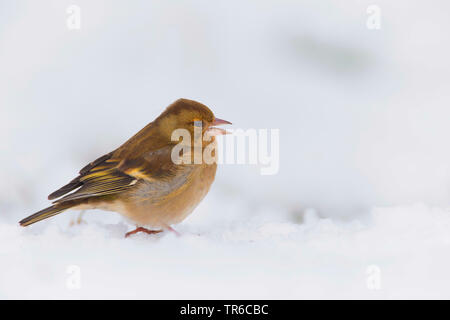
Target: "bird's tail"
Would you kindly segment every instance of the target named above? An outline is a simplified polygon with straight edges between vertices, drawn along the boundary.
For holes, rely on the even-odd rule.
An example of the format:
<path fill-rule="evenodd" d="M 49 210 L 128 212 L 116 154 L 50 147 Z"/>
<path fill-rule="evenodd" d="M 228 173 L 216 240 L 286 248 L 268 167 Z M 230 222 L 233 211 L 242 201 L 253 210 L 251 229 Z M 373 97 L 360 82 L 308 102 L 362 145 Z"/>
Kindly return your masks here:
<path fill-rule="evenodd" d="M 35 223 L 42 220 L 49 218 L 58 214 L 74 206 L 76 204 L 72 202 L 67 202 L 65 203 L 58 203 L 54 205 L 44 209 L 25 218 L 20 221 L 19 224 L 24 227 Z"/>

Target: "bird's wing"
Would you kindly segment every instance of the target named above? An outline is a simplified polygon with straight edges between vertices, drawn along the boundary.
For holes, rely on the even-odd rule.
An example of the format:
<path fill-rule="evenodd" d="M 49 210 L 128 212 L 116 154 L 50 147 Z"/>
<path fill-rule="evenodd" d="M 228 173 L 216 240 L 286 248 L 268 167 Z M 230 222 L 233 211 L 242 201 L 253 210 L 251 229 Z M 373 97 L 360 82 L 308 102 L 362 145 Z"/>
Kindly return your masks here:
<path fill-rule="evenodd" d="M 71 190 L 78 189 L 54 202 L 60 203 L 72 200 L 116 194 L 126 190 L 134 185 L 138 180 L 134 177 L 126 174 L 117 168 L 117 167 L 121 160 L 111 159 L 107 159 L 95 166 L 93 165 L 88 169 L 81 171 L 80 175 L 67 185 L 54 193 L 50 196 L 70 192 L 73 185 L 75 187 Z"/>
<path fill-rule="evenodd" d="M 76 191 L 67 195 L 62 198 L 55 201 L 59 203 L 72 200 L 116 194 L 127 190 L 132 187 L 141 179 L 149 181 L 163 180 L 176 174 L 178 167 L 170 160 L 170 153 L 167 147 L 159 150 L 147 153 L 143 156 L 133 159 L 118 159 L 114 158 L 114 153 L 108 154 L 98 159 L 86 166 L 80 171 L 80 175 L 69 183 L 50 195 L 48 199 L 55 199 L 76 189 Z"/>
<path fill-rule="evenodd" d="M 171 158 L 171 151 L 172 149 L 169 145 L 161 148 L 143 153 L 138 157 L 125 160 L 121 162 L 119 169 L 123 172 L 131 176 L 149 181 L 153 181 L 157 180 L 161 181 L 174 176 L 183 167 L 174 163 Z"/>
<path fill-rule="evenodd" d="M 67 184 L 62 187 L 49 195 L 47 199 L 52 200 L 58 198 L 78 188 L 84 184 L 80 181 L 81 177 L 85 175 L 91 170 L 98 166 L 100 166 L 105 163 L 105 161 L 110 159 L 113 153 L 114 152 L 111 152 L 101 157 L 90 163 L 84 167 L 79 171 L 79 176 L 74 179 Z"/>

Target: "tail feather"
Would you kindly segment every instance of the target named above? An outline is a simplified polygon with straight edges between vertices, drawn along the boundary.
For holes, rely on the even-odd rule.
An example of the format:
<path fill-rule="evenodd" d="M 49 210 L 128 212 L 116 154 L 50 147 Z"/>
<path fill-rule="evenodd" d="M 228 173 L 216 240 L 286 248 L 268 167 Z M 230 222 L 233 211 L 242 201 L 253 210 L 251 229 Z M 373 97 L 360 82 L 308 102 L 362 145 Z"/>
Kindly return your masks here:
<path fill-rule="evenodd" d="M 58 214 L 68 209 L 73 206 L 73 204 L 65 203 L 59 203 L 61 204 L 56 204 L 47 208 L 44 209 L 20 221 L 19 224 L 24 227 L 35 223 L 42 220 L 49 218 Z"/>

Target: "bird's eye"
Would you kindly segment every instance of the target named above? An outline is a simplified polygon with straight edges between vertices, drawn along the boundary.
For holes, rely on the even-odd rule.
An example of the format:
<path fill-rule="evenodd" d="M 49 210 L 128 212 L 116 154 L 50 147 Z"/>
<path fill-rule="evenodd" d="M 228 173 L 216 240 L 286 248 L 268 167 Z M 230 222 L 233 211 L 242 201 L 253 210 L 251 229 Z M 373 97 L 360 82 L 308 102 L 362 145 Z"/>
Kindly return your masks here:
<path fill-rule="evenodd" d="M 195 120 L 193 123 L 195 127 L 202 127 L 203 125 L 202 121 L 200 120 Z"/>

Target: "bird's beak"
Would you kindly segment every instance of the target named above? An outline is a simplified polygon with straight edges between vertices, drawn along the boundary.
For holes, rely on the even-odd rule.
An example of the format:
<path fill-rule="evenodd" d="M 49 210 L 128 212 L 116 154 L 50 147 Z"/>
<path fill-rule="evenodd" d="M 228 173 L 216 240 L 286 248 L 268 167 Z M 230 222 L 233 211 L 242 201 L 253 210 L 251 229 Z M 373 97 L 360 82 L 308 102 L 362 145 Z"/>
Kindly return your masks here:
<path fill-rule="evenodd" d="M 210 127 L 206 130 L 209 135 L 215 136 L 220 135 L 224 135 L 230 133 L 225 130 L 225 129 L 213 127 L 215 126 L 227 124 L 232 124 L 231 122 L 217 118 L 215 118 L 215 120 L 211 123 Z"/>
<path fill-rule="evenodd" d="M 220 125 L 229 124 L 231 125 L 232 123 L 228 121 L 217 118 L 215 118 L 215 119 L 212 123 L 211 125 L 214 126 Z"/>

